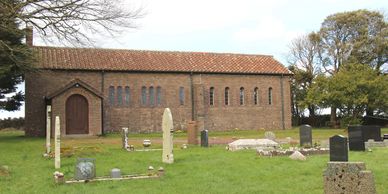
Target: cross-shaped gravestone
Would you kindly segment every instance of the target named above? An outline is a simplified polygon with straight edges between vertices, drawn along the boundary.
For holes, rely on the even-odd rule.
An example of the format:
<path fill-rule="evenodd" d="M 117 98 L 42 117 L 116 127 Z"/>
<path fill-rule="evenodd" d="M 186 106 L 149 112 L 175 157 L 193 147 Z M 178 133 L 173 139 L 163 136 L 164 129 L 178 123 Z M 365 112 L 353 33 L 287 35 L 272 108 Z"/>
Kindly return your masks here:
<path fill-rule="evenodd" d="M 163 147 L 162 158 L 162 162 L 171 164 L 172 163 L 174 162 L 173 149 L 173 120 L 171 112 L 169 108 L 166 108 L 164 111 L 162 123 L 163 137 Z"/>
<path fill-rule="evenodd" d="M 343 136 L 339 135 L 335 135 L 329 139 L 330 149 L 330 161 L 348 161 L 348 147 L 347 138 Z"/>
<path fill-rule="evenodd" d="M 309 125 L 301 125 L 299 132 L 300 136 L 300 146 L 312 146 L 312 127 Z"/>

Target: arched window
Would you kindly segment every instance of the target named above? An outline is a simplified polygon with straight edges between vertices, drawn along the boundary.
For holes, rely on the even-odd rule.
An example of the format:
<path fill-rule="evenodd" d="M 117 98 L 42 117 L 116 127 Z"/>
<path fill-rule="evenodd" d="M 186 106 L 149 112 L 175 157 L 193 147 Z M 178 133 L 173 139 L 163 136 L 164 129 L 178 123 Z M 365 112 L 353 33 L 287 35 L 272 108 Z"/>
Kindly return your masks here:
<path fill-rule="evenodd" d="M 152 106 L 154 106 L 155 102 L 155 100 L 154 87 L 152 86 L 150 87 L 149 88 L 149 104 Z"/>
<path fill-rule="evenodd" d="M 161 96 L 161 88 L 159 85 L 156 89 L 157 103 L 157 105 L 161 105 L 162 101 Z"/>
<path fill-rule="evenodd" d="M 254 90 L 253 95 L 254 101 L 254 105 L 258 105 L 259 101 L 259 92 L 258 87 L 255 87 Z"/>
<path fill-rule="evenodd" d="M 271 105 L 273 103 L 272 98 L 272 88 L 271 86 L 268 90 L 268 104 Z"/>
<path fill-rule="evenodd" d="M 117 105 L 121 106 L 123 104 L 122 97 L 122 88 L 123 87 L 119 86 L 117 88 Z"/>
<path fill-rule="evenodd" d="M 115 91 L 114 86 L 110 86 L 109 89 L 109 101 L 110 105 L 114 105 L 114 97 Z"/>
<path fill-rule="evenodd" d="M 245 98 L 244 87 L 241 87 L 240 90 L 240 105 L 244 105 L 245 101 Z"/>
<path fill-rule="evenodd" d="M 180 105 L 184 105 L 185 98 L 184 91 L 184 87 L 180 87 L 179 90 L 179 99 Z"/>
<path fill-rule="evenodd" d="M 129 86 L 126 86 L 125 89 L 125 99 L 124 97 L 125 105 L 127 105 L 127 107 L 130 103 L 130 90 Z"/>
<path fill-rule="evenodd" d="M 212 107 L 214 104 L 214 87 L 210 87 L 209 94 L 209 103 Z"/>
<path fill-rule="evenodd" d="M 143 106 L 144 104 L 144 107 L 147 103 L 147 89 L 144 85 L 141 90 L 141 100 Z"/>
<path fill-rule="evenodd" d="M 225 90 L 224 99 L 224 103 L 225 105 L 229 105 L 230 104 L 229 101 L 229 87 L 226 87 Z"/>

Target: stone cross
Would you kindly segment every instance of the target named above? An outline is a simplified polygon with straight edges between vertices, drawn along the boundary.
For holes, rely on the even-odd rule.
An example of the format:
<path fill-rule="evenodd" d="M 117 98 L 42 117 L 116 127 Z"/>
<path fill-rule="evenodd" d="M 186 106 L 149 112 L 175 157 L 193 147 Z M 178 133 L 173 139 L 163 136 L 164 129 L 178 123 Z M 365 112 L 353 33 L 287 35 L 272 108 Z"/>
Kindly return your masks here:
<path fill-rule="evenodd" d="M 171 112 L 169 108 L 167 108 L 164 110 L 162 123 L 163 137 L 163 147 L 162 160 L 164 163 L 168 163 L 170 164 L 174 162 L 173 151 L 173 121 Z"/>
<path fill-rule="evenodd" d="M 46 153 L 49 154 L 51 150 L 50 151 L 51 143 L 50 144 L 51 136 L 51 105 L 49 105 L 47 106 L 46 115 L 46 120 L 47 118 L 46 123 Z"/>
<path fill-rule="evenodd" d="M 55 119 L 55 169 L 59 169 L 60 167 L 60 120 L 59 116 L 56 116 Z"/>
<path fill-rule="evenodd" d="M 127 149 L 129 149 L 128 140 L 128 128 L 124 127 L 122 129 L 122 145 L 123 149 L 129 150 Z"/>

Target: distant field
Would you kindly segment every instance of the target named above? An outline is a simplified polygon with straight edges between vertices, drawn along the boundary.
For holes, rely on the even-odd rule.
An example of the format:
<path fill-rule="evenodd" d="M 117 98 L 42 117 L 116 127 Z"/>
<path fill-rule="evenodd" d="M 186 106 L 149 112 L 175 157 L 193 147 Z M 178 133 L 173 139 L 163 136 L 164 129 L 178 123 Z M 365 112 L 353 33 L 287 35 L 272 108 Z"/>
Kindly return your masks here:
<path fill-rule="evenodd" d="M 209 148 L 201 148 L 197 146 L 191 146 L 187 149 L 180 149 L 181 144 L 185 143 L 186 133 L 176 133 L 174 138 L 175 142 L 174 154 L 175 158 L 175 164 L 166 165 L 161 162 L 161 151 L 145 152 L 133 152 L 129 153 L 121 149 L 121 137 L 117 134 L 110 134 L 105 137 L 82 139 L 64 139 L 62 146 L 71 149 L 75 149 L 74 155 L 67 157 L 62 157 L 62 171 L 67 179 L 72 177 L 74 172 L 74 165 L 77 157 L 91 157 L 96 158 L 97 176 L 109 175 L 110 168 L 120 168 L 123 174 L 144 173 L 150 164 L 156 168 L 163 166 L 166 170 L 165 176 L 159 179 L 153 179 L 118 181 L 98 182 L 84 184 L 60 185 L 55 185 L 51 174 L 55 171 L 53 159 L 43 158 L 45 138 L 29 138 L 23 137 L 23 131 L 4 130 L 0 132 L 0 166 L 5 165 L 9 166 L 10 176 L 0 176 L 0 193 L 167 193 L 289 193 L 323 193 L 322 173 L 328 160 L 328 155 L 309 156 L 307 161 L 294 161 L 286 157 L 275 157 L 269 158 L 257 156 L 254 150 L 247 150 L 236 152 L 225 151 L 225 145 L 213 145 Z M 387 187 L 388 177 L 388 148 L 377 148 L 370 152 L 350 152 L 349 157 L 350 161 L 362 161 L 366 163 L 367 169 L 373 172 L 378 193 L 388 193 Z M 264 131 L 250 131 L 210 132 L 210 138 L 228 139 L 241 138 L 264 138 Z M 152 139 L 152 147 L 160 148 L 161 136 L 160 132 L 151 134 L 138 134 L 130 136 L 130 143 L 140 148 L 142 139 Z M 348 134 L 343 130 L 321 129 L 313 129 L 313 135 L 314 141 L 324 140 L 335 134 Z M 298 140 L 298 129 L 274 132 L 279 139 L 289 137 Z M 388 129 L 384 128 L 381 133 L 388 133 Z"/>

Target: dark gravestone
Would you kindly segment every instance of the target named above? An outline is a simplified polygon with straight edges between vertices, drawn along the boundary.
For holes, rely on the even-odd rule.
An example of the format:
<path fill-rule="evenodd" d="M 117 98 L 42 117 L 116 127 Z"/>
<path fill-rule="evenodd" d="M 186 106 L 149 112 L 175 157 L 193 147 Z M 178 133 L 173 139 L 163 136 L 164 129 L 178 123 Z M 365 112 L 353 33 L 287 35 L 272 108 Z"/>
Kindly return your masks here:
<path fill-rule="evenodd" d="M 348 149 L 347 138 L 343 136 L 339 135 L 335 135 L 329 139 L 330 149 L 330 161 L 348 161 Z"/>
<path fill-rule="evenodd" d="M 362 126 L 349 126 L 348 128 L 349 146 L 349 150 L 354 151 L 365 151 L 365 147 L 363 135 Z"/>
<path fill-rule="evenodd" d="M 208 130 L 202 130 L 201 133 L 201 147 L 208 147 Z"/>
<path fill-rule="evenodd" d="M 383 140 L 388 140 L 388 134 L 384 134 L 383 136 Z"/>
<path fill-rule="evenodd" d="M 382 141 L 381 134 L 381 127 L 373 125 L 366 125 L 361 127 L 363 127 L 363 132 L 364 142 L 369 141 L 367 140 L 372 139 L 376 141 Z"/>
<path fill-rule="evenodd" d="M 96 174 L 95 159 L 89 158 L 78 158 L 77 161 L 75 168 L 75 177 L 73 177 L 77 180 L 90 180 L 94 178 L 95 178 Z"/>
<path fill-rule="evenodd" d="M 382 141 L 381 134 L 381 129 L 379 126 L 367 125 L 365 126 L 350 126 L 348 127 L 349 145 L 349 149 L 352 151 L 365 151 L 365 147 L 364 142 L 369 141 L 367 140 L 372 139 L 375 141 Z"/>
<path fill-rule="evenodd" d="M 299 132 L 300 136 L 300 146 L 312 146 L 312 127 L 309 125 L 301 125 L 300 128 Z"/>

